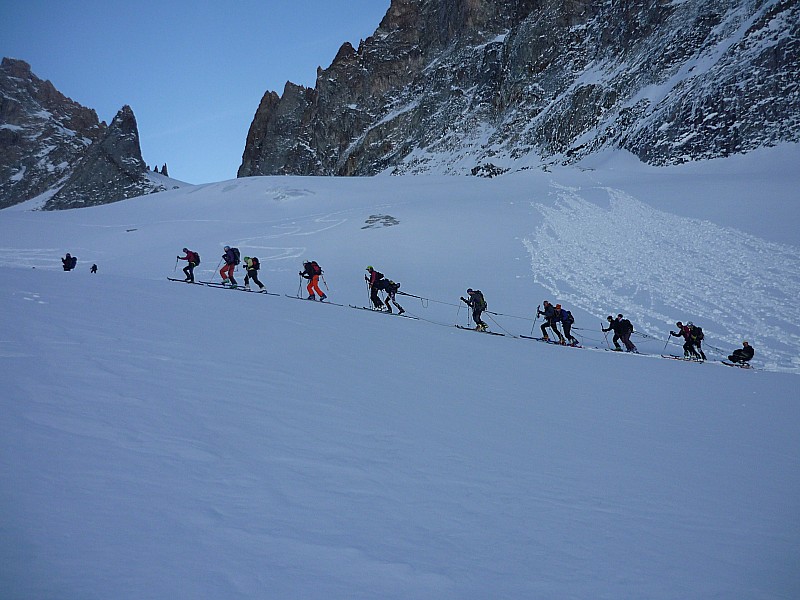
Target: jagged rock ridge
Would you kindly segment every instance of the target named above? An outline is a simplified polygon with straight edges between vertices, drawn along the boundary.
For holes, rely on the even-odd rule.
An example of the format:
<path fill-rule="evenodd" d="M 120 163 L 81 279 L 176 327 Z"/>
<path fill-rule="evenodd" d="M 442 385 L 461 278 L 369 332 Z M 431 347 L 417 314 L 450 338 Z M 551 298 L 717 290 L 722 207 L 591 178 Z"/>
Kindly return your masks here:
<path fill-rule="evenodd" d="M 142 159 L 135 116 L 129 106 L 123 107 L 109 126 L 99 121 L 96 112 L 77 103 L 61 94 L 49 81 L 43 81 L 31 72 L 30 65 L 20 60 L 4 58 L 0 67 L 0 209 L 47 193 L 49 197 L 42 208 L 51 210 L 103 204 L 166 189 L 164 179 L 150 176 L 146 165 Z"/>
<path fill-rule="evenodd" d="M 44 81 L 35 76 L 25 61 L 3 58 L 0 68 L 0 209 L 39 195 L 63 183 L 84 155 L 88 147 L 103 136 L 107 124 L 99 122 L 96 111 L 82 106 L 61 94 L 49 81 Z"/>
<path fill-rule="evenodd" d="M 386 171 L 494 174 L 543 162 L 568 162 L 605 148 L 625 148 L 651 164 L 661 165 L 728 155 L 784 141 L 800 142 L 800 41 L 798 0 L 632 0 L 628 2 L 591 2 L 587 0 L 394 0 L 374 35 L 355 48 L 345 43 L 328 69 L 319 70 L 314 89 L 287 83 L 282 96 L 269 91 L 262 100 L 248 134 L 239 176 L 270 174 L 365 175 Z"/>

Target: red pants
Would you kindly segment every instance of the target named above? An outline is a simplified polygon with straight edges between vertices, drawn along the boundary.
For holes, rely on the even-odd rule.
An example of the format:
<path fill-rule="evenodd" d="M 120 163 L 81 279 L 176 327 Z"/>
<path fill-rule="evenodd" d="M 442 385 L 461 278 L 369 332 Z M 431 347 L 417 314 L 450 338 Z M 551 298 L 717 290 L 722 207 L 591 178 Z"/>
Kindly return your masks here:
<path fill-rule="evenodd" d="M 315 291 L 319 297 L 323 297 L 326 295 L 322 291 L 319 286 L 319 281 L 320 275 L 314 275 L 309 282 L 307 288 L 309 295 L 314 295 Z"/>
<path fill-rule="evenodd" d="M 223 280 L 228 279 L 233 279 L 233 275 L 235 267 L 235 264 L 225 264 L 220 271 L 220 274 Z"/>

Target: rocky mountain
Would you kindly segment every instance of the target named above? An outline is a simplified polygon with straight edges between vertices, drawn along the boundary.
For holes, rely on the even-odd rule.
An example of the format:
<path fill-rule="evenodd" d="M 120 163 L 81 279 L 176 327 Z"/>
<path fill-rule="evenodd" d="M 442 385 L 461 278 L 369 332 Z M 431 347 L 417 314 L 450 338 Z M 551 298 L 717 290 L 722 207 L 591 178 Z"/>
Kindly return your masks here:
<path fill-rule="evenodd" d="M 163 182 L 150 177 L 141 155 L 136 120 L 130 107 L 123 107 L 109 126 L 99 121 L 95 110 L 84 107 L 63 95 L 48 81 L 43 81 L 32 73 L 30 65 L 20 60 L 3 58 L 0 68 L 0 209 L 48 193 L 52 194 L 44 206 L 45 210 L 102 204 L 165 189 Z"/>
<path fill-rule="evenodd" d="M 724 156 L 786 141 L 800 142 L 800 0 L 424 0 L 394 0 L 375 33 L 356 48 L 344 43 L 329 68 L 319 69 L 314 89 L 287 83 L 281 95 L 267 91 L 259 105 L 248 134 L 239 176 L 274 174 L 357 175 L 422 172 L 494 174 L 551 162 L 571 162 L 604 148 L 624 148 L 654 166 Z"/>

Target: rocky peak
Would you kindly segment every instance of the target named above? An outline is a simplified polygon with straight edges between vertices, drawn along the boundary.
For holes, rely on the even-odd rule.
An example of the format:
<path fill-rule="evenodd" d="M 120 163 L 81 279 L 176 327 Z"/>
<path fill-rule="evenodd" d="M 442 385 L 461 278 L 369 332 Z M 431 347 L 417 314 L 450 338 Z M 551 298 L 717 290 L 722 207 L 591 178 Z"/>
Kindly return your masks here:
<path fill-rule="evenodd" d="M 63 182 L 85 153 L 87 148 L 104 134 L 106 124 L 99 122 L 96 111 L 82 106 L 63 95 L 48 81 L 43 81 L 32 73 L 30 65 L 22 60 L 3 58 L 0 68 L 0 208 L 24 201 L 39 195 Z"/>
<path fill-rule="evenodd" d="M 798 0 L 637 0 L 599 3 L 585 0 L 394 0 L 374 34 L 354 48 L 344 43 L 328 69 L 319 69 L 314 89 L 286 86 L 283 96 L 268 93 L 252 121 L 239 176 L 280 173 L 358 175 L 392 172 L 496 173 L 548 162 L 570 162 L 603 148 L 625 148 L 651 164 L 665 164 L 725 155 L 783 141 L 800 141 L 800 88 L 796 78 L 800 44 Z"/>
<path fill-rule="evenodd" d="M 48 210 L 74 208 L 96 205 L 138 196 L 165 189 L 155 185 L 146 177 L 147 167 L 141 156 L 138 128 L 132 108 L 126 105 L 115 116 L 102 139 L 90 147 L 88 151 L 61 189 L 46 202 L 44 209 Z"/>

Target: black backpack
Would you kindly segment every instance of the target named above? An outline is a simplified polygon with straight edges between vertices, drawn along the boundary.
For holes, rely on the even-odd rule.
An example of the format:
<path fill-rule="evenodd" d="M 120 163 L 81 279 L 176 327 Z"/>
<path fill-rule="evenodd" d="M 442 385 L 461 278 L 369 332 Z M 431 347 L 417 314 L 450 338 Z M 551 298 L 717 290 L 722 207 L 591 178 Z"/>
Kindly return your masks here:
<path fill-rule="evenodd" d="M 397 283 L 390 280 L 386 280 L 384 284 L 384 290 L 388 292 L 396 293 L 399 289 L 401 283 Z"/>
<path fill-rule="evenodd" d="M 621 322 L 622 328 L 621 328 L 623 332 L 628 333 L 633 333 L 634 329 L 634 328 L 631 322 L 627 319 L 623 319 Z"/>
<path fill-rule="evenodd" d="M 235 247 L 231 248 L 231 249 L 234 255 L 234 265 L 239 265 L 240 263 L 240 252 L 238 248 Z"/>
<path fill-rule="evenodd" d="M 704 340 L 704 334 L 701 327 L 692 325 L 690 330 L 690 334 L 693 340 L 700 341 Z"/>
<path fill-rule="evenodd" d="M 192 252 L 191 253 L 191 257 L 190 259 L 197 267 L 200 263 L 200 258 L 199 253 L 198 253 L 194 251 Z"/>
<path fill-rule="evenodd" d="M 259 258 L 255 257 L 251 257 L 252 265 L 251 269 L 255 270 L 259 270 L 260 266 Z"/>
<path fill-rule="evenodd" d="M 481 310 L 487 310 L 488 306 L 484 296 L 480 290 L 475 290 L 473 293 L 473 297 L 475 301 L 474 307 Z"/>
<path fill-rule="evenodd" d="M 572 311 L 565 311 L 565 317 L 563 320 L 564 323 L 570 324 L 574 323 L 574 318 L 571 312 Z"/>

